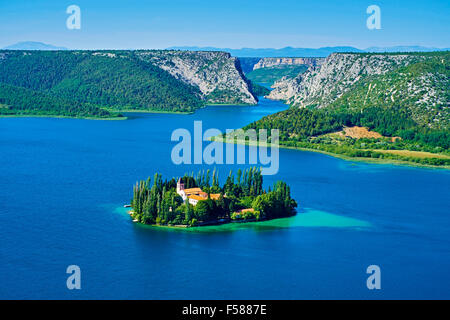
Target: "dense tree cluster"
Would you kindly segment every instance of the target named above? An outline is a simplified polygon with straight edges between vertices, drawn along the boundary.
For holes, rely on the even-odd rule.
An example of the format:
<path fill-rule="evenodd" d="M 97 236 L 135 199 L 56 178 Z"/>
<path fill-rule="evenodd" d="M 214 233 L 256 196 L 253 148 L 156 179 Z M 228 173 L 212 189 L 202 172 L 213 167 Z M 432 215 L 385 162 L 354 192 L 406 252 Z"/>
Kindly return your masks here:
<path fill-rule="evenodd" d="M 284 77 L 293 78 L 303 73 L 308 69 L 308 65 L 279 65 L 277 66 L 260 68 L 252 71 L 246 74 L 247 78 L 253 82 L 264 83 L 269 85 L 273 84 Z"/>
<path fill-rule="evenodd" d="M 290 109 L 265 117 L 245 127 L 244 129 L 252 128 L 257 129 L 280 129 L 280 144 L 291 147 L 315 149 L 351 157 L 361 157 L 400 160 L 430 165 L 450 165 L 450 160 L 438 156 L 434 157 L 419 158 L 412 156 L 404 156 L 397 154 L 381 153 L 369 150 L 371 149 L 424 151 L 428 152 L 449 154 L 450 140 L 450 130 L 438 129 L 433 129 L 419 125 L 412 120 L 406 111 L 394 108 L 388 109 L 376 107 L 365 108 L 363 112 L 353 112 L 342 109 L 323 110 L 291 107 Z M 332 139 L 323 135 L 341 130 L 345 126 L 356 126 L 367 127 L 372 130 L 380 133 L 387 137 L 379 139 Z M 401 137 L 393 142 L 389 137 Z"/>
<path fill-rule="evenodd" d="M 248 129 L 252 128 L 257 129 L 267 129 L 270 133 L 270 129 L 280 129 L 280 141 L 286 141 L 293 139 L 297 140 L 326 133 L 336 131 L 342 128 L 342 124 L 334 117 L 326 112 L 321 110 L 311 110 L 304 108 L 300 108 L 292 107 L 287 110 L 270 115 L 248 125 L 243 129 Z"/>
<path fill-rule="evenodd" d="M 263 86 L 249 80 L 250 90 L 254 95 L 259 96 L 265 96 L 270 94 L 270 90 Z"/>
<path fill-rule="evenodd" d="M 209 170 L 199 172 L 196 176 L 192 174 L 181 177 L 186 189 L 198 187 L 208 194 L 208 198 L 200 201 L 194 206 L 187 201 L 183 202 L 182 197 L 176 193 L 176 179 L 163 181 L 160 174 L 155 174 L 152 185 L 151 179 L 139 182 L 134 186 L 131 204 L 133 208 L 132 217 L 143 224 L 174 225 L 188 225 L 192 226 L 218 222 L 221 218 L 225 221 L 236 220 L 257 220 L 278 218 L 294 215 L 297 204 L 290 196 L 290 188 L 283 182 L 278 182 L 266 192 L 263 188 L 263 179 L 260 171 L 255 168 L 251 168 L 243 171 L 239 169 L 235 176 L 230 172 L 224 185 L 220 187 L 218 175 L 214 169 L 212 176 Z M 219 193 L 220 197 L 213 201 L 209 195 L 213 193 Z M 250 209 L 244 213 L 239 210 Z"/>
<path fill-rule="evenodd" d="M 0 61 L 0 82 L 5 83 L 38 91 L 42 91 L 50 89 L 61 81 L 72 72 L 73 69 L 86 58 L 86 55 L 73 53 L 68 51 L 29 51 L 4 51 L 6 58 Z"/>
<path fill-rule="evenodd" d="M 53 94 L 83 102 L 88 102 L 119 110 L 152 110 L 186 112 L 191 112 L 204 105 L 200 98 L 200 90 L 176 79 L 166 71 L 148 62 L 141 61 L 136 58 L 114 58 L 94 56 L 89 56 L 72 71 L 69 75 L 50 90 Z"/>
<path fill-rule="evenodd" d="M 75 102 L 62 98 L 51 95 L 45 93 L 11 85 L 0 83 L 0 115 L 38 115 L 55 116 L 78 117 L 108 118 L 115 117 L 120 117 L 120 115 L 108 111 L 91 104 Z"/>

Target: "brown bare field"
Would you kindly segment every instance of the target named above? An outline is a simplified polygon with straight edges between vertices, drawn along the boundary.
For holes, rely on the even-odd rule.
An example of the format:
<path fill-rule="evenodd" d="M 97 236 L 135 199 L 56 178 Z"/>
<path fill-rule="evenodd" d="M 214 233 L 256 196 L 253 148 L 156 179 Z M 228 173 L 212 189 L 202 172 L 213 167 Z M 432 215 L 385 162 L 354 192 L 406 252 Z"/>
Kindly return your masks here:
<path fill-rule="evenodd" d="M 341 131 L 337 133 L 340 134 L 340 135 L 357 139 L 364 138 L 371 138 L 378 139 L 383 137 L 382 135 L 377 132 L 373 131 L 371 131 L 367 128 L 365 127 L 361 127 L 355 126 L 353 127 L 346 127 Z"/>
<path fill-rule="evenodd" d="M 450 156 L 445 155 L 441 154 L 436 154 L 428 152 L 417 151 L 401 150 L 382 150 L 374 149 L 370 151 L 373 151 L 383 153 L 387 153 L 399 155 L 408 157 L 423 158 L 435 158 L 446 159 L 450 159 Z"/>

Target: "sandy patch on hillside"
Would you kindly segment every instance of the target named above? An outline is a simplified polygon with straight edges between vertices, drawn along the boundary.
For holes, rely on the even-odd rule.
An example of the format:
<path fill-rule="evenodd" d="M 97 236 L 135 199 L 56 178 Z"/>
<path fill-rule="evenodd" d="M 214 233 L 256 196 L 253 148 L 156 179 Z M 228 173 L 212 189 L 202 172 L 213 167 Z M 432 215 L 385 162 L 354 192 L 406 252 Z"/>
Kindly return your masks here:
<path fill-rule="evenodd" d="M 349 137 L 357 139 L 364 138 L 371 138 L 378 139 L 383 137 L 382 135 L 377 132 L 373 131 L 371 131 L 367 128 L 365 127 L 361 127 L 355 126 L 353 127 L 346 127 L 341 131 L 337 133 L 341 135 L 342 136 Z"/>

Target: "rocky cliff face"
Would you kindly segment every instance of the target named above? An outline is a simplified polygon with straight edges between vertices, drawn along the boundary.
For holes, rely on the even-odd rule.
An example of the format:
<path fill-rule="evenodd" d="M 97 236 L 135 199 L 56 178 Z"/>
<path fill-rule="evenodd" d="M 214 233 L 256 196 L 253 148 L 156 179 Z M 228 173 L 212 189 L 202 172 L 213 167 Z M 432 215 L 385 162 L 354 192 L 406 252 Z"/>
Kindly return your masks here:
<path fill-rule="evenodd" d="M 210 103 L 227 103 L 250 104 L 256 104 L 258 99 L 253 95 L 245 77 L 242 72 L 237 58 L 231 57 L 230 53 L 220 52 L 213 52 L 199 51 L 195 52 L 185 51 L 159 50 L 150 50 L 148 51 L 137 51 L 136 55 L 141 59 L 152 63 L 167 71 L 176 78 L 199 88 L 206 100 Z"/>
<path fill-rule="evenodd" d="M 306 65 L 311 67 L 321 65 L 325 60 L 325 58 L 264 58 L 254 65 L 253 70 L 264 68 L 272 67 L 282 65 Z"/>
<path fill-rule="evenodd" d="M 349 54 L 335 53 L 328 56 L 322 65 L 310 67 L 306 72 L 292 79 L 284 78 L 274 84 L 274 89 L 268 97 L 274 99 L 286 100 L 291 104 L 302 106 L 313 105 L 320 108 L 328 105 L 340 97 L 350 89 L 352 85 L 359 81 L 363 77 L 373 75 L 380 75 L 385 74 L 398 68 L 424 59 L 425 58 L 417 55 L 397 54 L 388 55 L 382 54 Z"/>
<path fill-rule="evenodd" d="M 269 94 L 270 99 L 286 100 L 289 104 L 300 107 L 331 108 L 337 108 L 355 112 L 362 112 L 366 108 L 392 108 L 398 112 L 403 112 L 409 115 L 417 124 L 431 128 L 448 128 L 450 124 L 450 104 L 448 100 L 450 95 L 450 52 L 438 52 L 429 54 L 418 53 L 404 54 L 331 54 L 322 65 L 317 67 L 311 67 L 304 73 L 292 79 L 284 78 L 274 84 L 274 90 Z"/>

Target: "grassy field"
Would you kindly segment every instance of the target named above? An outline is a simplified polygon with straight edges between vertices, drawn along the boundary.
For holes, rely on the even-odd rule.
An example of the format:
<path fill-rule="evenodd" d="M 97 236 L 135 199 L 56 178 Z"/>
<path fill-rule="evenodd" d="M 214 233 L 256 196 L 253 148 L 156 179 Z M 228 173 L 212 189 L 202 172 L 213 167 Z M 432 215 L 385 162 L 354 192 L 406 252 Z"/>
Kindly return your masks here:
<path fill-rule="evenodd" d="M 450 166 L 446 165 L 435 165 L 419 163 L 409 160 L 412 158 L 421 159 L 425 158 L 450 159 L 450 156 L 442 154 L 438 154 L 427 152 L 404 150 L 386 150 L 372 149 L 360 150 L 363 151 L 370 151 L 382 153 L 389 153 L 406 158 L 402 159 L 396 159 L 364 157 L 355 157 L 313 148 L 289 146 L 281 144 L 280 143 L 279 148 L 316 152 L 328 155 L 348 161 L 382 164 L 391 164 L 418 167 L 446 169 L 450 169 Z M 256 145 L 262 147 L 271 147 L 271 143 L 264 143 L 235 139 L 234 142 L 225 140 L 222 136 L 211 137 L 210 140 L 226 143 L 231 143 L 249 145 Z"/>
<path fill-rule="evenodd" d="M 403 156 L 407 157 L 424 158 L 433 158 L 446 159 L 450 159 L 450 156 L 449 156 L 442 154 L 438 154 L 427 152 L 420 151 L 400 150 L 386 150 L 372 149 L 369 151 L 374 151 L 376 152 L 394 154 Z"/>

